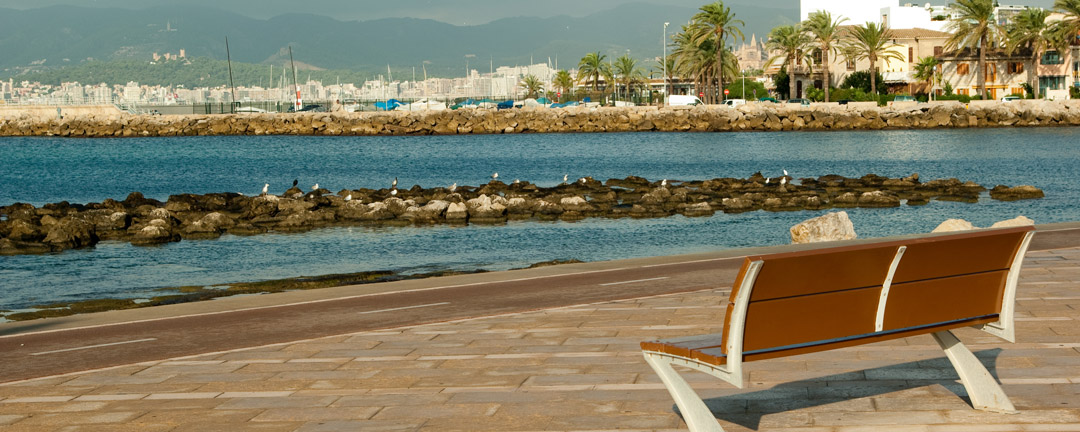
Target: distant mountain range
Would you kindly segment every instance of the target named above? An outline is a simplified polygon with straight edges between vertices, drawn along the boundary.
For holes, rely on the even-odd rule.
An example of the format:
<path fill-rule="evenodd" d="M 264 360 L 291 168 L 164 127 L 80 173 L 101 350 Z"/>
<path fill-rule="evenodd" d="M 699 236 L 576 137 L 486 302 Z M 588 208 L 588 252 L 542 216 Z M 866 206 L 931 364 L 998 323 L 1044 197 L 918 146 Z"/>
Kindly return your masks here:
<path fill-rule="evenodd" d="M 476 26 L 456 26 L 432 20 L 393 18 L 364 21 L 340 21 L 324 16 L 292 14 L 261 20 L 207 8 L 158 7 L 139 10 L 89 8 L 58 6 L 26 10 L 0 9 L 0 77 L 15 76 L 28 71 L 76 66 L 91 60 L 151 60 L 153 53 L 177 53 L 184 48 L 187 56 L 225 60 L 225 37 L 229 38 L 231 57 L 236 62 L 282 66 L 288 62 L 288 49 L 291 45 L 296 61 L 310 69 L 336 69 L 368 74 L 385 73 L 388 64 L 396 73 L 426 67 L 429 76 L 462 76 L 466 66 L 485 72 L 490 65 L 521 65 L 558 60 L 561 69 L 573 68 L 586 52 L 600 51 L 612 58 L 628 53 L 648 67 L 661 52 L 663 21 L 671 22 L 667 34 L 675 33 L 697 12 L 694 8 L 635 3 L 583 17 L 507 18 Z M 776 8 L 738 5 L 732 7 L 738 18 L 745 21 L 747 40 L 753 32 L 761 39 L 773 26 L 796 21 L 796 11 Z"/>

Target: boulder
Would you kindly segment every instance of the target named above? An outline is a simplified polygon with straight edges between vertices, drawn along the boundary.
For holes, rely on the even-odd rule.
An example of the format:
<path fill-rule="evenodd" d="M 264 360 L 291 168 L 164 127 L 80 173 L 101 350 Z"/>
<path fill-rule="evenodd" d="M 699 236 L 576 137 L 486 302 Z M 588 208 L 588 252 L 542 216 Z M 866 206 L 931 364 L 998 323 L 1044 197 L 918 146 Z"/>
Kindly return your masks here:
<path fill-rule="evenodd" d="M 707 202 L 700 202 L 698 203 L 686 205 L 682 210 L 682 214 L 688 217 L 699 217 L 712 216 L 715 212 Z"/>
<path fill-rule="evenodd" d="M 860 195 L 857 202 L 859 207 L 873 207 L 877 208 L 888 207 L 900 207 L 900 198 L 892 193 L 878 190 L 880 191 L 865 192 Z"/>
<path fill-rule="evenodd" d="M 1024 185 L 1013 187 L 1008 187 L 1003 185 L 999 185 L 990 190 L 990 196 L 994 199 L 1004 201 L 1011 201 L 1027 199 L 1036 199 L 1045 197 L 1042 190 L 1030 185 Z"/>
<path fill-rule="evenodd" d="M 978 229 L 968 221 L 961 219 L 948 219 L 935 228 L 932 233 L 946 232 L 963 231 Z"/>
<path fill-rule="evenodd" d="M 0 238 L 0 255 L 12 255 L 35 254 L 41 254 L 50 252 L 53 250 L 48 245 L 38 242 L 24 242 L 15 240 L 8 238 Z"/>
<path fill-rule="evenodd" d="M 131 241 L 133 245 L 141 246 L 156 245 L 171 242 L 180 241 L 181 237 L 170 229 L 169 223 L 162 219 L 153 219 L 146 225 L 135 231 Z"/>
<path fill-rule="evenodd" d="M 585 199 L 579 196 L 574 196 L 572 197 L 565 197 L 560 200 L 560 206 L 566 211 L 585 212 L 594 210 L 594 207 L 588 203 Z"/>
<path fill-rule="evenodd" d="M 446 210 L 445 217 L 447 221 L 452 222 L 463 223 L 467 221 L 469 214 L 466 204 L 462 202 L 457 202 L 455 203 L 451 203 Z"/>
<path fill-rule="evenodd" d="M 466 203 L 470 219 L 476 220 L 491 219 L 499 219 L 505 217 L 506 207 L 506 200 L 500 196 L 496 195 L 494 199 L 483 193 L 480 197 L 469 200 Z"/>
<path fill-rule="evenodd" d="M 821 216 L 804 221 L 790 228 L 790 233 L 793 244 L 798 244 L 855 239 L 857 237 L 853 225 L 846 212 L 831 212 Z"/>
<path fill-rule="evenodd" d="M 69 216 L 60 220 L 50 228 L 47 235 L 42 242 L 52 247 L 59 249 L 68 249 L 94 246 L 99 240 L 94 225 L 81 218 Z"/>
<path fill-rule="evenodd" d="M 1015 218 L 1001 221 L 995 223 L 989 228 L 1004 228 L 1011 227 L 1028 226 L 1032 226 L 1035 224 L 1033 220 L 1022 215 Z"/>
<path fill-rule="evenodd" d="M 26 242 L 36 242 L 44 239 L 47 233 L 41 225 L 34 223 L 30 220 L 24 219 L 15 219 L 10 221 L 8 229 L 8 233 L 7 237 L 15 241 Z"/>
<path fill-rule="evenodd" d="M 214 212 L 206 215 L 183 229 L 183 236 L 187 238 L 216 238 L 230 228 L 234 227 L 237 223 L 233 218 L 218 212 Z"/>

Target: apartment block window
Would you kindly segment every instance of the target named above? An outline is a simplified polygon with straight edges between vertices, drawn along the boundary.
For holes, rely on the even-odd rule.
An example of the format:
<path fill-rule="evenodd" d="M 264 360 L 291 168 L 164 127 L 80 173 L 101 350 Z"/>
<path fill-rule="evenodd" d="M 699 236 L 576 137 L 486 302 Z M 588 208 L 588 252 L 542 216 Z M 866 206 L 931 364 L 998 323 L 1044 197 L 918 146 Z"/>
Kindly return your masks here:
<path fill-rule="evenodd" d="M 1041 89 L 1040 93 L 1044 94 L 1046 90 L 1060 90 L 1065 88 L 1066 78 L 1065 76 L 1040 76 L 1039 79 L 1040 89 Z"/>
<path fill-rule="evenodd" d="M 1024 62 L 1008 62 L 1008 73 L 1013 74 L 1018 74 L 1024 71 Z"/>
<path fill-rule="evenodd" d="M 846 61 L 846 67 L 847 71 L 855 71 L 856 69 L 856 62 L 853 60 L 850 60 L 850 59 Z"/>
<path fill-rule="evenodd" d="M 822 51 L 819 49 L 814 49 L 813 54 L 812 52 L 813 63 L 816 65 L 820 65 L 822 62 L 823 58 Z"/>
<path fill-rule="evenodd" d="M 957 74 L 960 75 L 965 75 L 969 73 L 969 64 L 967 63 L 959 63 L 957 66 Z"/>
<path fill-rule="evenodd" d="M 943 46 L 934 46 L 933 50 L 934 54 L 934 56 L 941 56 L 943 53 Z"/>
<path fill-rule="evenodd" d="M 957 89 L 956 92 L 957 94 L 962 95 L 969 95 L 969 89 Z"/>
<path fill-rule="evenodd" d="M 1063 59 L 1059 51 L 1054 50 L 1050 50 L 1043 54 L 1041 61 L 1041 64 L 1046 65 L 1056 65 L 1063 64 Z"/>
<path fill-rule="evenodd" d="M 914 63 L 915 61 L 914 56 L 913 47 L 908 47 L 908 62 L 910 63 Z"/>

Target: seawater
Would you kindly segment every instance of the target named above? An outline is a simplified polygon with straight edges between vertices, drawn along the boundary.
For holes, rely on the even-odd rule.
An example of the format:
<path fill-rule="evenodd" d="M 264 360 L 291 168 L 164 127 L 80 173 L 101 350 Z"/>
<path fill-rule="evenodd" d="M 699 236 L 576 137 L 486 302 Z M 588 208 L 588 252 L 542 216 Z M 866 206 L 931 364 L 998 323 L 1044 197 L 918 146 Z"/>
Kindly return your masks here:
<path fill-rule="evenodd" d="M 405 137 L 205 137 L 92 139 L 0 138 L 0 206 L 22 201 L 38 205 L 65 200 L 75 203 L 99 202 L 106 198 L 122 199 L 133 190 L 163 201 L 171 194 L 225 192 L 257 194 L 266 182 L 272 193 L 282 193 L 297 178 L 305 189 L 316 183 L 331 190 L 387 187 L 396 176 L 400 186 L 482 185 L 496 171 L 505 182 L 520 179 L 548 187 L 560 183 L 565 173 L 574 179 L 587 175 L 602 180 L 633 175 L 652 179 L 686 180 L 748 176 L 756 172 L 778 178 L 786 168 L 794 178 L 838 174 L 856 178 L 870 172 L 895 178 L 917 172 L 923 180 L 954 177 L 988 186 L 1030 184 L 1045 189 L 1046 199 L 1002 203 L 985 196 L 976 204 L 931 201 L 927 206 L 886 209 L 847 209 L 861 238 L 927 232 L 947 218 L 964 218 L 981 227 L 1022 214 L 1042 223 L 1080 221 L 1077 128 L 841 132 L 568 134 Z M 104 241 L 94 248 L 47 255 L 0 257 L 0 309 L 17 309 L 39 304 L 95 298 L 136 298 L 162 294 L 156 288 L 226 283 L 375 270 L 418 272 L 439 270 L 508 269 L 554 259 L 604 260 L 697 252 L 787 243 L 789 226 L 826 211 L 756 212 L 733 215 L 720 213 L 708 218 L 594 219 L 577 222 L 512 222 L 502 226 L 367 227 L 331 228 L 296 234 L 268 234 L 251 237 L 225 236 L 217 240 L 187 241 L 149 248 Z"/>

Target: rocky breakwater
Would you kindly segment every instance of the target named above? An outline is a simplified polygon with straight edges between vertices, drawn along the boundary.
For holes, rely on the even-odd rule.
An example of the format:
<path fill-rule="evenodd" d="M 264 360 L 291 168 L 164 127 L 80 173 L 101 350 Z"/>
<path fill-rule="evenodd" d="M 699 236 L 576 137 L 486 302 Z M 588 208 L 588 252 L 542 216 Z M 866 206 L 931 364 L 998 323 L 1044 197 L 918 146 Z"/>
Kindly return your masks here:
<path fill-rule="evenodd" d="M 665 132 L 688 132 L 823 130 L 858 130 L 1080 125 L 1080 101 L 1017 101 L 1009 103 L 987 101 L 968 105 L 952 102 L 871 107 L 822 104 L 807 106 L 767 103 L 751 103 L 735 108 L 720 106 L 677 107 L 532 108 L 505 110 L 470 109 L 436 111 L 396 112 L 199 115 L 114 115 L 96 114 L 70 115 L 60 119 L 29 115 L 0 118 L 0 136 L 118 137 L 220 135 L 307 135 L 340 136 L 486 134 L 660 131 Z"/>
<path fill-rule="evenodd" d="M 0 255 L 45 253 L 92 246 L 102 240 L 117 240 L 139 245 L 154 245 L 189 239 L 213 239 L 225 234 L 251 235 L 269 232 L 295 232 L 330 226 L 361 225 L 502 224 L 510 220 L 580 220 L 593 217 L 616 218 L 651 218 L 678 215 L 689 217 L 710 216 L 717 212 L 788 211 L 859 207 L 891 207 L 926 204 L 931 200 L 977 202 L 986 187 L 952 178 L 922 182 L 917 174 L 902 178 L 890 178 L 869 174 L 858 179 L 833 175 L 795 180 L 790 177 L 767 178 L 757 173 L 745 179 L 722 178 L 700 181 L 651 181 L 636 176 L 601 182 L 589 177 L 551 187 L 542 187 L 526 182 L 503 183 L 496 180 L 478 187 L 387 189 L 343 189 L 335 194 L 325 188 L 306 193 L 294 187 L 282 195 L 246 196 L 238 193 L 184 194 L 170 196 L 164 203 L 135 192 L 122 201 L 107 199 L 101 203 L 75 204 L 60 202 L 37 207 L 22 203 L 0 207 Z M 992 199 L 1007 200 L 1039 198 L 1043 192 L 1031 186 L 998 186 L 989 192 Z"/>

